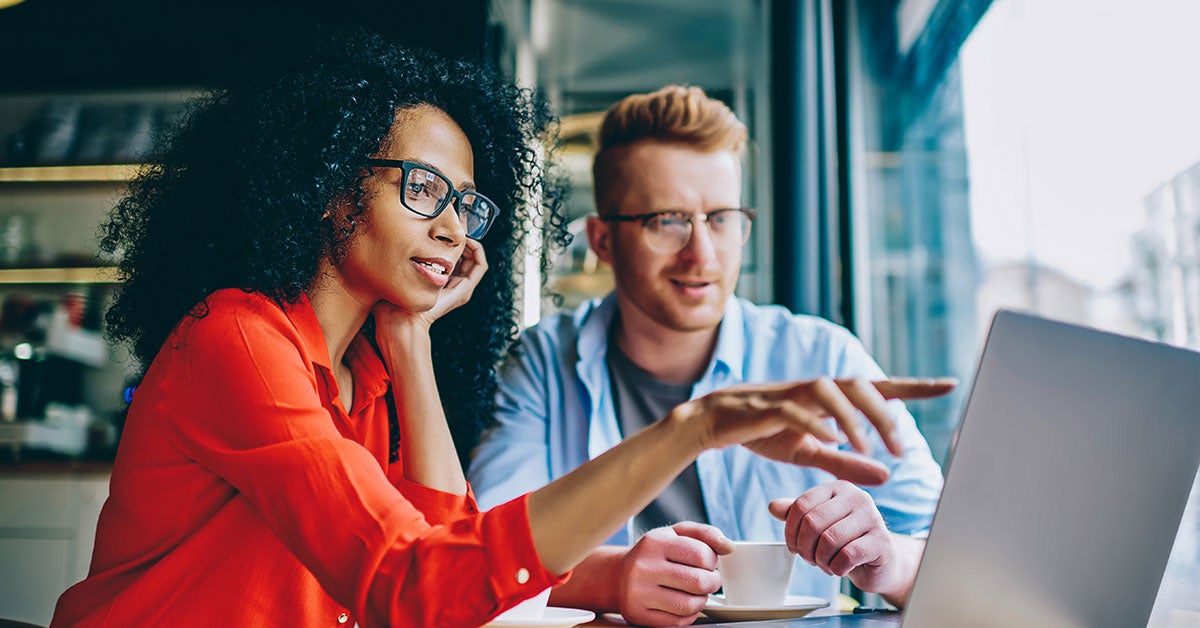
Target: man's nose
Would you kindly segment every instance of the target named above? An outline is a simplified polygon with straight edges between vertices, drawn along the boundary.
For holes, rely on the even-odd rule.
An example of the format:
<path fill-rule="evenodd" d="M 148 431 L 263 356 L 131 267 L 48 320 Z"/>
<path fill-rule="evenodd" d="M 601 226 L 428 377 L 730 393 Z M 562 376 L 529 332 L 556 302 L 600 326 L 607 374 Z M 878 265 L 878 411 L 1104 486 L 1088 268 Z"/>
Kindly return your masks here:
<path fill-rule="evenodd" d="M 701 218 L 697 216 L 692 219 L 692 227 L 690 237 L 679 255 L 691 260 L 707 260 L 716 257 L 716 243 L 707 221 L 707 217 Z"/>

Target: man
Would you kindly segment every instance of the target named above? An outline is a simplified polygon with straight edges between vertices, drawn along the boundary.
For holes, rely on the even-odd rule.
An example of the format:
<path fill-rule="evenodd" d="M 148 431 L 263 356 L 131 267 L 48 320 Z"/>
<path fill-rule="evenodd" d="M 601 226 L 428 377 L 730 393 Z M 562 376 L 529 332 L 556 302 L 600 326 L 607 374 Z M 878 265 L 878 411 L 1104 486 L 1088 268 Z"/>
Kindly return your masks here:
<path fill-rule="evenodd" d="M 615 271 L 616 291 L 601 302 L 586 303 L 574 313 L 549 317 L 523 334 L 517 350 L 503 368 L 497 403 L 498 422 L 475 453 L 469 476 L 481 506 L 490 507 L 549 482 L 663 416 L 684 401 L 733 384 L 824 378 L 882 379 L 884 374 L 849 332 L 820 318 L 794 315 L 777 306 L 757 306 L 733 296 L 753 213 L 741 207 L 741 160 L 747 133 L 732 111 L 697 88 L 671 86 L 650 94 L 630 96 L 611 108 L 603 121 L 594 169 L 597 215 L 588 219 L 587 232 L 592 250 Z M 907 599 L 942 482 L 940 470 L 902 403 L 892 402 L 895 431 L 884 439 L 872 429 L 848 434 L 851 443 L 868 440 L 874 457 L 892 472 L 886 484 L 862 489 L 836 476 L 852 477 L 839 468 L 793 467 L 763 460 L 741 447 L 705 453 L 619 535 L 584 561 L 567 584 L 555 590 L 551 604 L 620 611 L 632 623 L 681 626 L 692 622 L 720 583 L 715 557 L 731 550 L 730 540 L 784 540 L 799 557 L 790 592 L 835 599 L 841 575 L 901 606 Z M 869 393 L 843 386 L 847 395 Z"/>

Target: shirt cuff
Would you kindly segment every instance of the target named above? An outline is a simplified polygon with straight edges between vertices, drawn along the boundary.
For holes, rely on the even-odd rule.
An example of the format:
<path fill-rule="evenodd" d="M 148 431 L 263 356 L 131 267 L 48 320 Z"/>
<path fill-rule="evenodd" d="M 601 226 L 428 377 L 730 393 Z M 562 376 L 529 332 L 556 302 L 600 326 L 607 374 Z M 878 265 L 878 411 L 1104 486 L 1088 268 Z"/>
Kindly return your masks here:
<path fill-rule="evenodd" d="M 460 495 L 435 489 L 402 477 L 397 479 L 396 485 L 401 494 L 418 510 L 423 514 L 427 522 L 433 525 L 446 523 L 479 513 L 471 486 L 467 484 L 467 493 Z"/>
<path fill-rule="evenodd" d="M 504 610 L 548 588 L 562 584 L 569 579 L 571 572 L 558 575 L 549 572 L 542 563 L 533 542 L 527 506 L 528 493 L 494 508 L 484 518 L 482 529 L 483 545 L 492 573 L 492 585 L 496 600 Z"/>

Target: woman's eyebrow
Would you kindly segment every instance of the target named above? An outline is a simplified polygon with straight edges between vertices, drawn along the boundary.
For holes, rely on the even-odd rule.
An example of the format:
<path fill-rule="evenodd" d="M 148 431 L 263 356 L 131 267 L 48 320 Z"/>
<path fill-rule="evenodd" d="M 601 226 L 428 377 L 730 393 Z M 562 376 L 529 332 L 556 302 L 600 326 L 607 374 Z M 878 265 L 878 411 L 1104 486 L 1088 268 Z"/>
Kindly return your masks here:
<path fill-rule="evenodd" d="M 415 158 L 404 158 L 403 161 L 407 161 L 418 164 L 444 175 L 445 176 L 444 172 L 432 164 L 423 160 Z M 472 181 L 467 181 L 454 184 L 456 189 L 460 191 L 471 190 L 475 190 L 477 185 Z"/>
<path fill-rule="evenodd" d="M 411 158 L 406 157 L 398 160 L 399 161 L 406 161 L 418 164 L 423 166 L 431 170 L 441 173 L 441 170 L 432 164 L 423 160 L 415 158 Z"/>

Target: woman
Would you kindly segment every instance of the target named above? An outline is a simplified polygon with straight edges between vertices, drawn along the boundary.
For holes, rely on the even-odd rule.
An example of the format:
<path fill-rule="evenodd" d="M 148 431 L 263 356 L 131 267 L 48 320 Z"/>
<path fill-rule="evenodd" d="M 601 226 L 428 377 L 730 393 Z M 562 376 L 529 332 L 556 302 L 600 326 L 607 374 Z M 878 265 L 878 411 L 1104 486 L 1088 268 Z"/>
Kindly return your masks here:
<path fill-rule="evenodd" d="M 822 419 L 832 414 L 855 437 L 855 408 L 831 381 L 732 389 L 684 405 L 660 422 L 553 485 L 481 514 L 464 479 L 449 424 L 461 425 L 460 446 L 469 445 L 491 403 L 491 367 L 513 333 L 512 260 L 542 174 L 529 147 L 546 120 L 527 94 L 475 68 L 406 52 L 366 34 L 325 41 L 300 68 L 216 94 L 196 112 L 150 170 L 136 181 L 105 227 L 102 249 L 123 252 L 124 286 L 109 314 L 109 330 L 149 366 L 131 404 L 97 535 L 90 575 L 60 597 L 53 625 L 213 625 L 235 621 L 252 625 L 475 626 L 555 583 L 705 449 L 745 442 L 766 455 L 801 463 L 840 461 L 850 476 L 879 481 L 883 472 L 870 462 L 819 445 L 838 436 Z M 889 424 L 877 393 L 851 396 L 885 434 Z M 551 205 L 541 219 L 556 232 L 561 218 Z M 899 394 L 936 392 L 937 386 L 912 386 Z"/>

